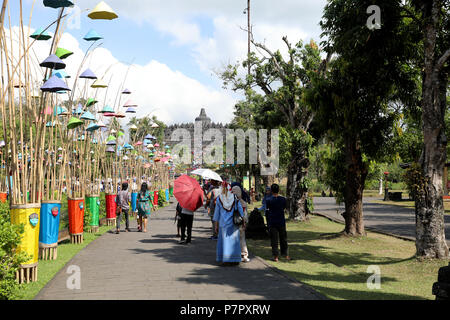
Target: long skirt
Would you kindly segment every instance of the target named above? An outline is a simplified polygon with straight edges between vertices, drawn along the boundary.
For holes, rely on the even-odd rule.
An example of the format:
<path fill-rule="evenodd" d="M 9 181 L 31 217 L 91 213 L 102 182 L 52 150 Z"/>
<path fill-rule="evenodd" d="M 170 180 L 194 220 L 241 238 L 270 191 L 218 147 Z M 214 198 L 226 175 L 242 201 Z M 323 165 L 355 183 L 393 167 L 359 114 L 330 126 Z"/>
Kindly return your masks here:
<path fill-rule="evenodd" d="M 233 225 L 226 227 L 220 227 L 219 232 L 217 246 L 216 258 L 217 262 L 241 262 L 241 258 L 240 235 L 239 228 Z"/>

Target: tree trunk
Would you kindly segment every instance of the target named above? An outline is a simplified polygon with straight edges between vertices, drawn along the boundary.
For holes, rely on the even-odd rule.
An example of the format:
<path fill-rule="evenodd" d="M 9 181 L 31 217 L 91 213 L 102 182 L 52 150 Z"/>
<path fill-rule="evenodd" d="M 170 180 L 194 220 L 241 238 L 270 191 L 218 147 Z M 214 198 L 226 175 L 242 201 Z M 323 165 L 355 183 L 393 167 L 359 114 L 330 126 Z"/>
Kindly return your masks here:
<path fill-rule="evenodd" d="M 261 195 L 262 197 L 261 190 L 261 180 L 260 169 L 259 165 L 254 165 L 253 168 L 253 172 L 255 179 L 255 186 L 254 184 L 255 195 Z"/>
<path fill-rule="evenodd" d="M 305 221 L 308 219 L 307 214 L 307 205 L 308 189 L 303 186 L 303 179 L 307 176 L 310 163 L 308 158 L 302 157 L 304 159 L 292 161 L 288 169 L 288 186 L 290 186 L 290 192 L 287 200 L 289 204 L 289 219 L 296 221 Z"/>
<path fill-rule="evenodd" d="M 428 23 L 425 28 L 424 52 L 425 56 L 422 93 L 422 98 L 424 145 L 420 161 L 421 169 L 421 177 L 419 187 L 415 195 L 416 231 L 416 256 L 424 258 L 434 258 L 443 259 L 449 257 L 449 250 L 445 240 L 443 194 L 443 187 L 442 182 L 446 156 L 447 139 L 445 133 L 445 124 L 444 120 L 446 107 L 446 94 L 448 79 L 448 74 L 436 69 L 436 36 L 438 29 L 440 8 L 436 0 L 424 6 L 424 18 L 428 18 Z"/>
<path fill-rule="evenodd" d="M 356 136 L 346 136 L 346 164 L 347 166 L 345 192 L 345 211 L 344 215 L 345 223 L 345 233 L 350 236 L 365 236 L 365 230 L 363 216 L 363 194 L 365 182 L 368 172 L 366 167 L 363 163 L 359 140 Z"/>

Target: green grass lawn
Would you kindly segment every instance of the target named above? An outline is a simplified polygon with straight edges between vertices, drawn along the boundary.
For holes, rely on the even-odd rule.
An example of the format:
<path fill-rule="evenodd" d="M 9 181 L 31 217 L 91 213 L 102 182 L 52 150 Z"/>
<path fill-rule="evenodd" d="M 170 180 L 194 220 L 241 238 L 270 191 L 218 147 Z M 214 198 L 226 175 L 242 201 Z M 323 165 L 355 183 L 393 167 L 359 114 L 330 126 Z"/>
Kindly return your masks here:
<path fill-rule="evenodd" d="M 33 299 L 46 284 L 70 261 L 73 257 L 90 243 L 111 229 L 111 226 L 103 226 L 99 228 L 99 232 L 94 234 L 84 232 L 84 243 L 79 245 L 72 244 L 67 240 L 59 244 L 58 249 L 58 258 L 54 261 L 47 261 L 39 260 L 38 271 L 38 281 L 33 283 L 25 284 L 19 289 L 18 295 L 20 300 L 29 300 Z"/>
<path fill-rule="evenodd" d="M 434 299 L 432 292 L 432 284 L 437 281 L 437 274 L 440 267 L 448 265 L 448 261 L 418 261 L 415 257 L 415 243 L 383 235 L 369 232 L 366 238 L 351 238 L 341 235 L 342 225 L 320 217 L 312 217 L 309 222 L 301 223 L 288 223 L 288 238 L 290 255 L 294 260 L 290 262 L 281 260 L 277 263 L 271 261 L 271 255 L 270 240 L 247 240 L 250 252 L 264 259 L 270 264 L 287 273 L 302 282 L 309 285 L 329 298 L 342 300 L 425 299 Z M 367 286 L 367 280 L 371 274 L 367 274 L 367 268 L 372 265 L 377 265 L 381 271 L 381 290 L 370 290 Z"/>

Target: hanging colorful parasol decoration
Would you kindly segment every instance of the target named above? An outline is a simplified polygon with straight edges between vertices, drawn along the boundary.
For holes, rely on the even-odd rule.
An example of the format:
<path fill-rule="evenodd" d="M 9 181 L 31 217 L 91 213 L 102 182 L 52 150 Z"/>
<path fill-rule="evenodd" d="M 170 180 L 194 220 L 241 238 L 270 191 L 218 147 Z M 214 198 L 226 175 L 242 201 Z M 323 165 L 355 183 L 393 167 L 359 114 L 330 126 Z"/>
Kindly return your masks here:
<path fill-rule="evenodd" d="M 79 77 L 79 78 L 88 79 L 97 79 L 97 77 L 90 69 L 86 69 Z"/>
<path fill-rule="evenodd" d="M 43 28 L 40 28 L 34 32 L 30 37 L 38 41 L 44 41 L 48 40 L 52 38 Z"/>
<path fill-rule="evenodd" d="M 64 69 L 66 66 L 66 65 L 60 58 L 53 54 L 52 54 L 43 61 L 40 65 L 42 67 L 48 68 L 56 70 Z"/>
<path fill-rule="evenodd" d="M 84 122 L 79 119 L 75 117 L 72 117 L 69 121 L 68 125 L 67 123 L 67 128 L 70 129 L 74 129 L 84 124 Z"/>
<path fill-rule="evenodd" d="M 55 55 L 61 59 L 65 59 L 72 55 L 74 53 L 66 49 L 62 48 L 57 48 Z"/>
<path fill-rule="evenodd" d="M 99 3 L 98 3 L 96 7 L 88 14 L 88 17 L 94 20 L 112 20 L 118 18 L 118 16 L 109 5 L 103 1 Z"/>
<path fill-rule="evenodd" d="M 85 36 L 83 39 L 87 41 L 96 41 L 102 39 L 104 39 L 93 29 L 91 29 Z"/>
<path fill-rule="evenodd" d="M 100 79 L 97 79 L 91 86 L 91 88 L 107 88 L 108 86 L 105 82 Z"/>
<path fill-rule="evenodd" d="M 63 8 L 70 7 L 74 6 L 74 3 L 72 1 L 66 0 L 44 0 L 43 4 L 44 4 L 45 7 L 49 7 L 57 9 L 59 8 Z"/>
<path fill-rule="evenodd" d="M 92 98 L 89 98 L 86 103 L 86 107 L 90 107 L 96 104 L 97 102 L 98 104 L 98 101 Z"/>
<path fill-rule="evenodd" d="M 70 78 L 71 78 L 67 73 L 65 70 L 57 70 L 59 71 L 55 71 L 51 74 L 54 75 L 61 79 Z"/>
<path fill-rule="evenodd" d="M 66 83 L 56 76 L 52 76 L 51 78 L 47 80 L 43 86 L 41 87 L 41 91 L 46 92 L 52 92 L 67 91 L 71 91 L 67 85 Z"/>

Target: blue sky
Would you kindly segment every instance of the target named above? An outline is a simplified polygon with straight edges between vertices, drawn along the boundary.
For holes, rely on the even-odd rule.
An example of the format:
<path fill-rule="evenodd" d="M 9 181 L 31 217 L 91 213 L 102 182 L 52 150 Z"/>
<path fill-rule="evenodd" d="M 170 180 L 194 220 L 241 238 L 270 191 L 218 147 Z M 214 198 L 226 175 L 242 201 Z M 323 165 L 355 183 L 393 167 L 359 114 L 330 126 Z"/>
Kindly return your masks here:
<path fill-rule="evenodd" d="M 221 82 L 212 71 L 221 69 L 227 64 L 242 60 L 246 54 L 246 33 L 238 28 L 246 26 L 246 17 L 243 13 L 248 1 L 240 0 L 217 1 L 209 0 L 128 0 L 106 0 L 120 17 L 114 21 L 92 20 L 87 17 L 88 13 L 100 0 L 79 0 L 75 2 L 82 11 L 79 28 L 66 28 L 66 32 L 75 37 L 67 42 L 85 51 L 90 45 L 81 38 L 92 28 L 104 37 L 102 54 L 113 62 L 117 60 L 124 63 L 133 62 L 136 66 L 130 73 L 130 82 L 136 84 L 152 80 L 151 88 L 136 85 L 135 99 L 142 104 L 142 114 L 156 106 L 163 110 L 156 115 L 168 123 L 192 120 L 198 113 L 201 107 L 206 107 L 209 115 L 218 122 L 227 122 L 231 120 L 233 108 L 240 96 L 221 88 Z M 281 37 L 287 34 L 292 43 L 302 39 L 309 42 L 311 38 L 318 40 L 320 32 L 319 24 L 325 0 L 259 0 L 253 2 L 253 21 L 255 38 L 274 49 L 283 48 Z M 44 7 L 41 0 L 36 0 L 31 25 L 33 29 L 46 26 L 57 18 L 58 10 Z M 18 1 L 10 1 L 14 26 L 18 20 Z M 27 25 L 32 0 L 24 0 L 24 17 Z"/>

